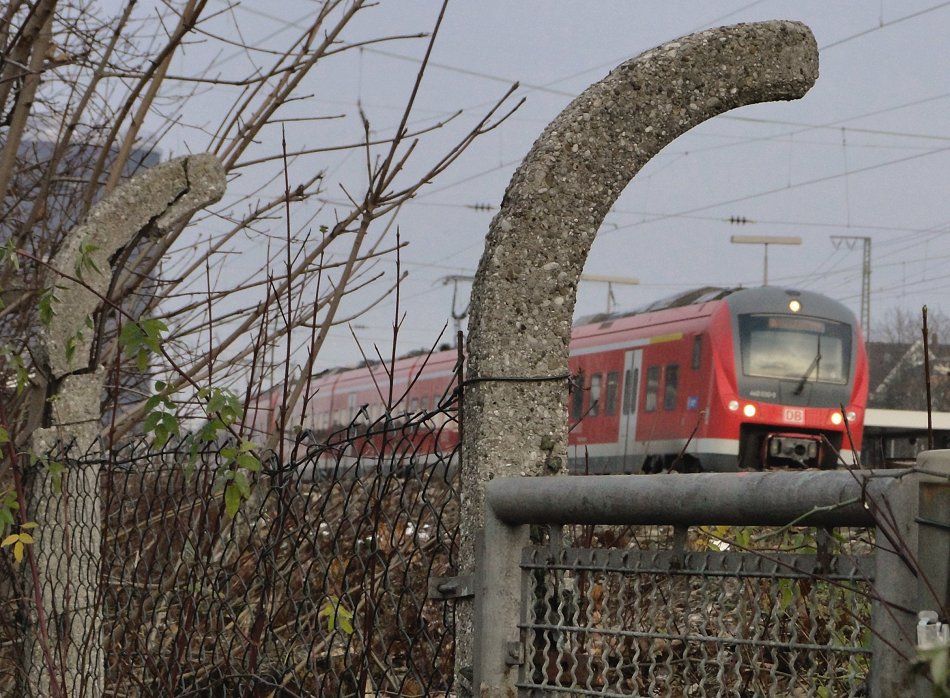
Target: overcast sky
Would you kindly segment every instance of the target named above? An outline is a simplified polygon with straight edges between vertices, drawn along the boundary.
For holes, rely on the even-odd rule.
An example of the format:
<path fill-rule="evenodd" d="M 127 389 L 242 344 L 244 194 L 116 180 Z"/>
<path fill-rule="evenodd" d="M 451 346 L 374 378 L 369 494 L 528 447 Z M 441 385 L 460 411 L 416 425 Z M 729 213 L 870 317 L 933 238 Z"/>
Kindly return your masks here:
<path fill-rule="evenodd" d="M 401 293 L 406 318 L 399 345 L 401 352 L 432 344 L 445 322 L 451 323 L 453 285 L 443 281 L 446 276 L 474 274 L 485 235 L 513 171 L 544 127 L 571 99 L 623 61 L 664 42 L 712 26 L 770 19 L 798 19 L 812 28 L 820 49 L 820 79 L 803 100 L 747 107 L 713 119 L 674 141 L 634 179 L 608 216 L 589 257 L 584 273 L 638 278 L 640 285 L 613 288 L 618 307 L 633 307 L 699 285 L 761 285 L 763 278 L 763 248 L 729 243 L 732 235 L 800 236 L 802 246 L 769 248 L 769 283 L 824 292 L 860 312 L 862 241 L 835 244 L 833 237 L 870 238 L 872 247 L 871 304 L 872 330 L 896 306 L 918 314 L 921 304 L 950 313 L 950 258 L 947 174 L 950 170 L 950 2 L 904 0 L 683 2 L 455 0 L 449 6 L 414 116 L 414 125 L 432 123 L 461 108 L 463 114 L 451 127 L 424 144 L 420 164 L 466 129 L 515 81 L 526 104 L 501 127 L 479 140 L 450 170 L 403 210 L 397 223 L 408 245 L 401 262 L 409 274 Z M 359 136 L 355 105 L 360 101 L 377 134 L 392 133 L 424 49 L 423 41 L 400 41 L 355 52 L 318 75 L 305 106 L 313 114 L 347 113 L 351 119 L 287 132 L 292 146 Z M 363 15 L 348 39 L 432 29 L 439 3 L 386 0 Z M 283 0 L 255 13 L 262 38 L 279 42 L 283 25 L 305 15 L 308 3 Z M 388 345 L 393 306 L 387 305 L 359 321 L 354 331 L 366 345 Z M 349 331 L 341 330 L 321 354 L 320 367 L 354 363 L 359 358 Z M 607 286 L 583 283 L 579 293 L 578 316 L 605 310 Z M 457 310 L 465 305 L 470 285 L 461 283 Z M 358 171 L 359 161 L 341 160 L 336 167 Z M 728 223 L 734 215 L 751 221 L 742 227 Z"/>

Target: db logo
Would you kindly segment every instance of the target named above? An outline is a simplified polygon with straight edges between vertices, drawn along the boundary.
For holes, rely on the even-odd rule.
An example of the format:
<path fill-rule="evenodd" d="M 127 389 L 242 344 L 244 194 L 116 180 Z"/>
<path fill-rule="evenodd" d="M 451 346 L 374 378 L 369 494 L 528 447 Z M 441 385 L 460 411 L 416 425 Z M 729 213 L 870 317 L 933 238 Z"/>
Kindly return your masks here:
<path fill-rule="evenodd" d="M 805 419 L 805 414 L 803 409 L 793 408 L 784 408 L 783 420 L 788 423 L 804 423 Z"/>

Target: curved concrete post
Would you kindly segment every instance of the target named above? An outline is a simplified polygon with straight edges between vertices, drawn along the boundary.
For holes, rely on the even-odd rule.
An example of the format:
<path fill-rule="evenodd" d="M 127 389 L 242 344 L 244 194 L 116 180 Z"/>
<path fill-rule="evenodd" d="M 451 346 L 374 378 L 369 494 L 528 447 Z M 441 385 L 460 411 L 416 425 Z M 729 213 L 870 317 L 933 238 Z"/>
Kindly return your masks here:
<path fill-rule="evenodd" d="M 93 464 L 100 427 L 103 372 L 93 355 L 92 330 L 86 325 L 90 317 L 95 323 L 97 311 L 113 277 L 112 261 L 120 250 L 144 235 L 157 237 L 186 222 L 199 209 L 221 198 L 225 189 L 225 172 L 216 157 L 204 154 L 175 159 L 149 169 L 116 189 L 93 207 L 82 224 L 72 231 L 51 266 L 75 277 L 78 262 L 84 258 L 82 279 L 90 288 L 66 278 L 55 279 L 57 302 L 52 320 L 41 334 L 40 359 L 51 382 L 45 428 L 37 429 L 32 435 L 32 452 L 39 456 L 57 453 L 62 445 L 72 444 L 72 458 L 92 456 L 87 463 L 70 459 L 58 479 L 43 467 L 31 468 L 27 480 L 27 517 L 36 522 L 34 554 L 38 570 L 39 593 L 60 688 L 68 695 L 96 698 L 102 694 L 104 665 L 98 591 L 102 527 L 100 519 L 99 468 Z M 39 621 L 35 604 L 27 622 L 25 643 L 26 685 L 21 686 L 21 694 L 52 696 L 47 665 L 37 629 Z M 72 342 L 76 348 L 67 355 L 66 347 Z M 30 581 L 31 602 L 37 597 Z"/>
<path fill-rule="evenodd" d="M 56 279 L 57 312 L 43 332 L 44 357 L 55 380 L 67 374 L 91 369 L 92 334 L 85 326 L 86 318 L 92 316 L 101 303 L 99 296 L 107 293 L 112 279 L 111 262 L 116 253 L 141 236 L 157 238 L 188 219 L 201 208 L 220 199 L 225 190 L 225 177 L 223 167 L 214 155 L 202 154 L 174 159 L 151 168 L 117 188 L 92 208 L 81 225 L 72 231 L 51 263 L 51 267 L 76 276 L 77 263 L 84 262 L 81 278 L 95 293 L 68 278 Z M 66 349 L 67 343 L 74 337 L 78 338 L 70 361 Z"/>
<path fill-rule="evenodd" d="M 717 114 L 751 103 L 799 98 L 813 85 L 818 73 L 817 45 L 809 29 L 798 22 L 776 21 L 712 29 L 667 43 L 622 64 L 575 99 L 543 132 L 510 182 L 500 209 L 492 222 L 473 288 L 468 345 L 470 383 L 464 398 L 462 530 L 460 565 L 463 574 L 474 570 L 474 536 L 483 524 L 483 484 L 493 476 L 539 475 L 561 471 L 567 453 L 566 380 L 568 349 L 578 280 L 595 235 L 614 200 L 649 159 L 680 134 Z M 457 615 L 457 676 L 472 666 L 472 604 L 460 602 Z M 500 690 L 496 680 L 484 677 L 475 694 L 494 695 Z"/>

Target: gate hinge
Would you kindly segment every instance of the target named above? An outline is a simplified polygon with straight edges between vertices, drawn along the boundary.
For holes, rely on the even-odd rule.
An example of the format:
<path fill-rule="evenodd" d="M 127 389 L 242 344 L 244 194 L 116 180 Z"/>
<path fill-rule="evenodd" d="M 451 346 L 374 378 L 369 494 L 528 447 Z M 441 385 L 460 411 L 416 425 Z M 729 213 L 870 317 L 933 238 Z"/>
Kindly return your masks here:
<path fill-rule="evenodd" d="M 428 599 L 445 600 L 468 598 L 474 597 L 474 575 L 468 575 L 466 576 L 444 577 L 433 577 L 429 579 L 428 595 Z"/>

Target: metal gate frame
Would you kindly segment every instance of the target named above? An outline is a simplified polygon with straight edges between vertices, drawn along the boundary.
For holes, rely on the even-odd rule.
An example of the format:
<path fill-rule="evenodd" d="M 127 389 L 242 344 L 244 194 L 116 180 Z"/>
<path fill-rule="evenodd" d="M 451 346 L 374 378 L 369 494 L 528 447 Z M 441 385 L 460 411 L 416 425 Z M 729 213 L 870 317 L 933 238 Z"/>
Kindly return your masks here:
<path fill-rule="evenodd" d="M 923 453 L 916 467 L 904 470 L 711 473 L 679 475 L 584 476 L 532 478 L 496 478 L 486 486 L 485 526 L 480 533 L 475 581 L 475 640 L 473 688 L 476 696 L 517 696 L 526 649 L 523 550 L 530 549 L 529 530 L 530 525 L 603 524 L 636 525 L 664 524 L 683 527 L 692 525 L 876 527 L 876 547 L 871 625 L 873 634 L 870 697 L 883 698 L 895 695 L 928 695 L 928 683 L 911 675 L 910 666 L 916 655 L 915 628 L 918 610 L 946 607 L 945 579 L 950 537 L 944 527 L 935 545 L 933 529 L 928 529 L 926 546 L 918 544 L 918 532 L 926 528 L 927 510 L 942 511 L 942 503 L 950 499 L 950 451 Z"/>

